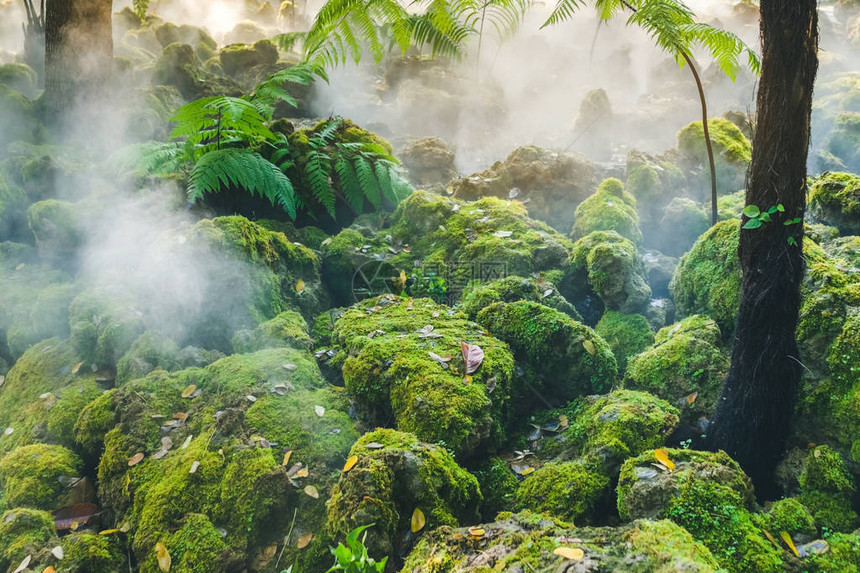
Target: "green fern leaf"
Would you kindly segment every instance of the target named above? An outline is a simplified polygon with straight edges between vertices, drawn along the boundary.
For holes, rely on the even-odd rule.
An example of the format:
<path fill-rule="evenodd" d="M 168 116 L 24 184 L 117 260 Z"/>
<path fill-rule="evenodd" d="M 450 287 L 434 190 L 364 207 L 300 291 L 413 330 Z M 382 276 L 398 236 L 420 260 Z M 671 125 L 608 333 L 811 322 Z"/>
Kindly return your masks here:
<path fill-rule="evenodd" d="M 374 208 L 379 209 L 381 205 L 381 191 L 379 182 L 371 164 L 365 157 L 359 155 L 353 159 L 353 163 L 361 189 L 362 193 L 373 206 Z"/>

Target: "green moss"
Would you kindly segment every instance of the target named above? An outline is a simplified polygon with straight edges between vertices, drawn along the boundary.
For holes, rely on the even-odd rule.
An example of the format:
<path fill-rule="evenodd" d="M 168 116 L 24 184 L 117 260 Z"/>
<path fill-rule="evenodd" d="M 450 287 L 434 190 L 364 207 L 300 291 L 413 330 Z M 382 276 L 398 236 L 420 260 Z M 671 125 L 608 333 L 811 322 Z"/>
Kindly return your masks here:
<path fill-rule="evenodd" d="M 203 68 L 199 59 L 192 46 L 176 42 L 165 46 L 162 54 L 156 62 L 154 68 L 154 83 L 158 85 L 165 85 L 175 87 L 188 102 L 203 97 L 209 97 L 219 95 L 225 95 L 238 97 L 242 95 L 242 88 L 234 81 L 217 75 Z"/>
<path fill-rule="evenodd" d="M 753 520 L 758 526 L 767 530 L 774 535 L 783 530 L 793 536 L 801 535 L 809 537 L 816 536 L 818 532 L 812 514 L 795 498 L 786 498 L 774 502 L 767 513 L 761 513 L 753 514 Z"/>
<path fill-rule="evenodd" d="M 76 249 L 80 247 L 83 241 L 83 233 L 78 220 L 78 214 L 74 206 L 70 203 L 51 199 L 32 204 L 27 211 L 29 226 L 35 237 L 37 247 L 42 258 L 46 260 L 58 262 L 65 262 L 74 257 Z"/>
<path fill-rule="evenodd" d="M 547 513 L 568 521 L 574 521 L 582 517 L 588 519 L 597 502 L 609 484 L 609 478 L 579 462 L 548 463 L 526 477 L 519 487 L 516 494 L 518 505 L 521 509 L 527 509 L 540 513 Z"/>
<path fill-rule="evenodd" d="M 72 533 L 62 539 L 61 545 L 64 551 L 64 559 L 55 565 L 58 572 L 63 573 L 113 573 L 120 570 L 123 560 L 120 544 L 112 538 L 89 533 Z"/>
<path fill-rule="evenodd" d="M 91 458 L 98 459 L 104 444 L 105 435 L 114 428 L 117 422 L 117 415 L 115 411 L 115 397 L 116 391 L 110 391 L 105 393 L 88 403 L 81 411 L 74 425 L 74 439 L 79 449 Z"/>
<path fill-rule="evenodd" d="M 285 311 L 274 318 L 259 325 L 252 331 L 239 331 L 234 334 L 232 343 L 234 351 L 240 353 L 251 353 L 265 348 L 286 346 L 294 348 L 311 349 L 313 342 L 308 333 L 308 325 L 302 315 L 294 311 Z"/>
<path fill-rule="evenodd" d="M 12 570 L 20 564 L 27 555 L 37 554 L 55 535 L 54 520 L 50 513 L 33 509 L 18 508 L 5 512 L 0 519 L 0 570 Z"/>
<path fill-rule="evenodd" d="M 659 331 L 654 346 L 629 359 L 623 384 L 625 388 L 647 391 L 680 407 L 684 421 L 694 425 L 700 416 L 709 416 L 713 410 L 721 391 L 722 380 L 728 371 L 729 359 L 727 352 L 723 349 L 719 328 L 714 321 L 700 315 L 694 315 Z"/>
<path fill-rule="evenodd" d="M 645 279 L 643 262 L 634 244 L 612 231 L 607 232 L 597 231 L 586 236 L 576 242 L 567 266 L 560 290 L 567 299 L 575 302 L 588 294 L 584 286 L 593 290 L 600 298 L 607 308 L 629 313 L 638 311 L 647 303 L 651 295 L 651 290 Z"/>
<path fill-rule="evenodd" d="M 855 490 L 854 481 L 839 453 L 826 446 L 819 446 L 810 452 L 805 461 L 803 470 L 798 478 L 801 489 L 800 502 L 809 509 L 819 528 L 844 532 L 850 531 L 857 525 L 857 515 L 851 507 L 851 497 Z"/>
<path fill-rule="evenodd" d="M 775 549 L 753 522 L 749 509 L 753 504 L 752 488 L 750 482 L 738 465 L 723 452 L 709 453 L 686 450 L 668 450 L 669 458 L 677 465 L 673 472 L 653 471 L 654 453 L 648 452 L 625 462 L 620 475 L 618 489 L 618 507 L 622 518 L 651 517 L 666 517 L 685 528 L 693 537 L 708 547 L 720 565 L 730 571 L 783 571 L 781 551 Z"/>
<path fill-rule="evenodd" d="M 40 413 L 47 431 L 46 441 L 55 442 L 72 449 L 76 447 L 74 428 L 82 411 L 92 402 L 100 398 L 104 392 L 93 377 L 78 378 L 62 389 L 53 393 L 44 400 L 31 405 L 27 410 L 43 410 L 44 413 Z"/>
<path fill-rule="evenodd" d="M 839 228 L 842 233 L 848 235 L 855 235 L 860 234 L 860 177 L 850 173 L 837 173 L 826 173 L 814 181 L 809 191 L 809 209 L 812 216 L 822 222 Z"/>
<path fill-rule="evenodd" d="M 713 145 L 716 167 L 718 189 L 733 192 L 743 188 L 746 171 L 751 160 L 751 143 L 735 124 L 723 118 L 708 119 L 709 134 Z M 693 166 L 707 166 L 708 160 L 702 122 L 698 121 L 688 125 L 678 133 L 678 149 L 688 162 Z M 709 170 L 704 167 L 701 174 L 701 182 L 703 186 L 710 181 Z"/>
<path fill-rule="evenodd" d="M 710 215 L 701 204 L 688 198 L 676 197 L 666 206 L 658 223 L 661 234 L 658 243 L 660 250 L 670 256 L 679 257 L 685 253 L 695 242 L 701 234 L 707 231 L 710 226 Z"/>
<path fill-rule="evenodd" d="M 840 237 L 836 236 L 829 240 L 824 246 L 825 250 L 830 257 L 844 261 L 849 267 L 860 268 L 860 236 L 854 236 Z M 831 226 L 826 228 L 833 231 Z"/>
<path fill-rule="evenodd" d="M 805 560 L 812 572 L 817 573 L 857 573 L 860 569 L 860 536 L 856 533 L 847 534 L 835 533 L 827 538 L 828 551 L 819 554 L 813 553 Z"/>
<path fill-rule="evenodd" d="M 69 324 L 69 305 L 79 292 L 78 285 L 59 283 L 43 285 L 18 285 L 26 288 L 29 295 L 22 305 L 10 310 L 11 319 L 8 325 L 6 339 L 11 356 L 20 356 L 29 348 L 40 341 L 50 338 L 68 338 L 70 333 Z"/>
<path fill-rule="evenodd" d="M 828 169 L 839 169 L 840 171 L 857 172 L 860 165 L 860 152 L 858 148 L 860 144 L 860 112 L 849 112 L 842 113 L 835 117 L 833 124 L 833 129 L 830 133 L 825 153 L 830 162 L 823 162 Z M 860 40 L 860 29 L 855 25 L 855 31 L 854 36 Z M 857 228 L 855 223 L 854 228 Z"/>
<path fill-rule="evenodd" d="M 647 319 L 643 316 L 638 314 L 625 314 L 610 310 L 605 312 L 601 319 L 595 327 L 595 332 L 608 343 L 619 364 L 619 369 L 622 373 L 626 367 L 628 359 L 649 347 L 654 341 L 654 334 Z"/>
<path fill-rule="evenodd" d="M 718 198 L 718 217 L 720 221 L 730 219 L 739 219 L 745 205 L 746 197 L 745 199 L 746 191 L 739 191 L 735 193 L 727 195 L 723 195 Z"/>
<path fill-rule="evenodd" d="M 483 519 L 492 519 L 497 513 L 513 509 L 517 490 L 519 483 L 516 476 L 505 461 L 496 457 L 491 457 L 479 463 L 475 468 L 470 468 L 470 472 L 478 481 L 483 498 L 481 509 L 481 515 Z"/>
<path fill-rule="evenodd" d="M 670 290 L 679 313 L 684 316 L 700 313 L 707 315 L 714 319 L 724 333 L 733 333 L 740 299 L 741 272 L 737 254 L 740 225 L 738 220 L 721 221 L 702 235 L 689 252 L 682 257 L 670 285 Z"/>
<path fill-rule="evenodd" d="M 222 69 L 227 75 L 235 77 L 255 66 L 276 64 L 278 57 L 278 50 L 270 40 L 265 39 L 250 45 L 240 43 L 226 46 L 220 50 L 219 57 Z"/>
<path fill-rule="evenodd" d="M 531 388 L 563 401 L 582 395 L 601 391 L 611 387 L 617 374 L 617 364 L 608 344 L 589 328 L 558 311 L 534 302 L 520 301 L 511 303 L 494 303 L 478 313 L 477 320 L 494 336 L 508 343 L 518 361 L 528 366 L 538 378 L 530 380 Z M 527 399 L 529 395 L 524 392 L 516 396 L 518 400 Z"/>
<path fill-rule="evenodd" d="M 180 529 L 174 533 L 166 540 L 165 544 L 172 557 L 171 571 L 186 573 L 207 573 L 211 571 L 224 571 L 227 564 L 222 559 L 228 549 L 221 534 L 214 526 L 206 515 L 190 513 L 185 518 Z M 180 559 L 172 558 L 175 553 Z"/>
<path fill-rule="evenodd" d="M 860 316 L 854 315 L 846 320 L 842 332 L 831 347 L 827 359 L 834 382 L 846 388 L 860 384 L 860 362 L 858 358 L 860 354 Z"/>
<path fill-rule="evenodd" d="M 510 399 L 514 365 L 512 356 L 506 344 L 484 334 L 479 326 L 427 299 L 406 299 L 389 295 L 366 300 L 346 311 L 336 323 L 332 337 L 343 361 L 343 376 L 348 394 L 356 401 L 356 406 L 369 417 L 371 424 L 394 424 L 399 430 L 412 432 L 425 442 L 443 443 L 459 456 L 468 457 L 480 448 L 493 448 L 500 444 L 509 417 Z M 464 382 L 464 364 L 461 347 L 462 342 L 479 345 L 485 354 L 479 369 Z M 451 362 L 439 362 L 431 356 L 431 352 L 442 357 L 451 357 Z"/>
<path fill-rule="evenodd" d="M 504 302 L 509 303 L 521 300 L 536 302 L 564 313 L 577 321 L 582 321 L 581 317 L 572 304 L 565 299 L 551 281 L 544 279 L 525 278 L 516 276 L 509 276 L 504 278 L 487 282 L 476 281 L 468 285 L 464 291 L 459 309 L 465 313 L 473 321 L 480 310 L 496 302 Z"/>
<path fill-rule="evenodd" d="M 77 478 L 82 467 L 82 462 L 73 452 L 60 446 L 36 444 L 17 448 L 0 459 L 0 499 L 4 508 L 25 507 L 48 510 L 57 509 L 57 504 L 64 493 L 64 486 L 58 478 L 64 476 L 70 478 Z"/>
<path fill-rule="evenodd" d="M 689 532 L 682 527 L 669 520 L 643 521 L 637 522 L 638 527 L 632 530 L 625 536 L 625 540 L 631 544 L 634 549 L 647 555 L 655 562 L 657 573 L 666 573 L 677 570 L 688 570 L 702 573 L 719 570 L 720 566 L 709 549 L 700 542 L 695 540 Z"/>
<path fill-rule="evenodd" d="M 636 199 L 630 194 L 624 191 L 624 185 L 617 179 L 611 178 L 604 180 L 593 195 L 581 203 L 577 208 L 575 214 L 575 221 L 571 234 L 572 238 L 576 240 L 596 231 L 614 231 L 636 244 L 641 244 L 642 236 L 639 226 L 639 217 L 636 211 Z"/>
<path fill-rule="evenodd" d="M 175 370 L 178 366 L 176 358 L 180 348 L 172 339 L 157 331 L 146 331 L 137 338 L 131 345 L 129 349 L 117 363 L 117 370 L 116 383 L 120 385 L 133 379 L 140 378 L 152 371 L 157 369 L 166 370 Z"/>
<path fill-rule="evenodd" d="M 326 530 L 334 539 L 341 539 L 356 526 L 371 523 L 376 525 L 368 531 L 367 544 L 373 556 L 396 555 L 401 544 L 400 532 L 408 530 L 413 511 L 417 508 L 425 514 L 427 532 L 441 525 L 456 526 L 459 522 L 472 523 L 477 519 L 481 498 L 477 480 L 456 464 L 450 454 L 442 448 L 420 442 L 411 434 L 381 429 L 364 435 L 352 448 L 350 455 L 358 456 L 358 462 L 349 472 L 343 473 L 332 493 L 328 509 Z M 375 442 L 383 448 L 367 447 Z"/>
<path fill-rule="evenodd" d="M 122 356 L 130 349 L 132 344 L 144 331 L 142 315 L 137 309 L 137 302 L 133 296 L 114 288 L 99 288 L 85 291 L 76 297 L 72 302 L 69 309 L 69 316 L 71 331 L 71 342 L 77 355 L 86 363 L 110 367 L 114 367 Z"/>
<path fill-rule="evenodd" d="M 541 456 L 568 459 L 583 457 L 599 460 L 605 474 L 614 475 L 623 461 L 632 456 L 662 446 L 666 438 L 678 424 L 678 410 L 666 402 L 646 393 L 626 390 L 616 390 L 606 396 L 589 396 L 576 402 L 566 412 L 571 425 L 557 437 L 545 443 Z"/>

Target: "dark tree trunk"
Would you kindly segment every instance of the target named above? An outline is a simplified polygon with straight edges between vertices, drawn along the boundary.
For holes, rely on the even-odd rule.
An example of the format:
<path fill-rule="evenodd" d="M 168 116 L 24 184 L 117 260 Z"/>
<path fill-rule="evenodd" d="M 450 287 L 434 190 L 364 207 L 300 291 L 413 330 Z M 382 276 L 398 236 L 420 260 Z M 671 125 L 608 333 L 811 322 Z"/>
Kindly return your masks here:
<path fill-rule="evenodd" d="M 761 0 L 762 69 L 757 104 L 757 118 L 752 159 L 747 182 L 746 205 L 755 205 L 763 211 L 781 204 L 786 211 L 776 213 L 758 229 L 741 229 L 739 251 L 743 275 L 741 300 L 730 367 L 708 436 L 709 446 L 727 451 L 752 478 L 760 496 L 774 495 L 773 474 L 789 435 L 802 372 L 795 335 L 800 305 L 800 287 L 804 270 L 802 251 L 803 223 L 783 224 L 805 214 L 806 171 L 813 86 L 817 70 L 818 25 L 816 0 Z"/>
<path fill-rule="evenodd" d="M 102 90 L 107 89 L 113 65 L 113 45 L 111 24 L 112 0 L 47 0 L 45 19 L 45 88 L 44 101 L 47 111 L 54 112 L 73 109 L 78 104 L 93 102 Z"/>

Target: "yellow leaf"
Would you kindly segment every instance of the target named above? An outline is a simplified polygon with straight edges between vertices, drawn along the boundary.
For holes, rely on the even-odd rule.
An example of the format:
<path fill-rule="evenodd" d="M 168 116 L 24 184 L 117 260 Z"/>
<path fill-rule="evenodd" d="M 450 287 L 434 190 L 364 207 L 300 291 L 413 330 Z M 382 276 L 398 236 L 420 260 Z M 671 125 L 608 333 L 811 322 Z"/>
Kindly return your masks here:
<path fill-rule="evenodd" d="M 415 508 L 412 515 L 411 520 L 411 529 L 412 533 L 416 533 L 420 531 L 424 528 L 426 522 L 425 517 L 423 513 L 419 508 Z"/>
<path fill-rule="evenodd" d="M 585 350 L 593 357 L 596 353 L 596 348 L 594 344 L 591 340 L 583 340 L 582 344 Z"/>
<path fill-rule="evenodd" d="M 113 534 L 119 532 L 119 529 L 115 528 L 111 529 L 108 529 L 100 531 L 99 534 L 101 536 L 105 536 Z"/>
<path fill-rule="evenodd" d="M 654 450 L 654 454 L 657 460 L 664 465 L 667 469 L 671 471 L 675 469 L 675 464 L 669 459 L 669 455 L 666 449 L 661 448 Z"/>
<path fill-rule="evenodd" d="M 297 544 L 297 549 L 303 549 L 308 546 L 313 538 L 313 533 L 307 533 L 299 537 Z"/>
<path fill-rule="evenodd" d="M 43 570 L 43 573 L 56 573 L 56 571 L 54 567 L 53 566 L 49 566 Z"/>
<path fill-rule="evenodd" d="M 299 279 L 296 284 L 295 289 L 296 287 L 296 292 L 299 293 L 303 292 L 305 289 L 305 282 L 301 279 Z"/>
<path fill-rule="evenodd" d="M 311 485 L 307 485 L 309 486 L 305 486 L 304 491 L 307 495 L 315 499 L 319 499 L 319 493 L 317 489 L 313 486 Z"/>
<path fill-rule="evenodd" d="M 290 458 L 292 454 L 292 450 L 287 450 L 284 455 L 282 464 L 283 466 L 287 466 L 289 462 Z"/>
<path fill-rule="evenodd" d="M 182 391 L 181 396 L 183 398 L 188 398 L 195 392 L 197 388 L 195 384 L 190 384 Z"/>
<path fill-rule="evenodd" d="M 766 537 L 777 549 L 781 549 L 779 545 L 773 536 L 767 530 L 763 529 L 762 530 L 763 532 Z"/>
<path fill-rule="evenodd" d="M 785 543 L 791 550 L 795 555 L 795 556 L 799 556 L 799 553 L 790 535 L 785 531 L 780 531 L 780 536 Z"/>
<path fill-rule="evenodd" d="M 559 417 L 560 428 L 565 428 L 569 427 L 569 420 L 567 415 L 562 414 Z"/>
<path fill-rule="evenodd" d="M 535 468 L 530 466 L 525 468 L 521 471 L 521 475 L 525 476 L 530 474 L 534 472 Z"/>
<path fill-rule="evenodd" d="M 692 405 L 695 401 L 697 399 L 698 393 L 697 391 L 686 396 L 686 401 L 688 405 Z"/>
<path fill-rule="evenodd" d="M 552 552 L 566 559 L 575 561 L 580 560 L 586 555 L 582 549 L 573 547 L 558 547 Z"/>
<path fill-rule="evenodd" d="M 300 468 L 296 473 L 296 477 L 302 478 L 307 477 L 308 477 L 310 471 L 306 468 Z"/>
<path fill-rule="evenodd" d="M 77 520 L 73 520 L 71 525 L 70 527 L 71 531 L 76 531 L 79 527 L 80 524 L 79 523 Z"/>
<path fill-rule="evenodd" d="M 479 538 L 484 536 L 486 531 L 482 528 L 478 527 L 470 527 L 468 530 L 469 534 L 475 537 Z"/>
<path fill-rule="evenodd" d="M 79 362 L 74 365 L 73 366 L 71 372 L 73 374 L 77 374 L 83 364 L 83 362 Z"/>
<path fill-rule="evenodd" d="M 171 567 L 171 563 L 172 559 L 166 547 L 161 541 L 156 544 L 156 556 L 159 568 L 163 573 L 169 573 Z"/>
<path fill-rule="evenodd" d="M 349 457 L 344 465 L 343 470 L 344 473 L 348 472 L 357 464 L 358 460 L 358 456 L 354 455 Z"/>

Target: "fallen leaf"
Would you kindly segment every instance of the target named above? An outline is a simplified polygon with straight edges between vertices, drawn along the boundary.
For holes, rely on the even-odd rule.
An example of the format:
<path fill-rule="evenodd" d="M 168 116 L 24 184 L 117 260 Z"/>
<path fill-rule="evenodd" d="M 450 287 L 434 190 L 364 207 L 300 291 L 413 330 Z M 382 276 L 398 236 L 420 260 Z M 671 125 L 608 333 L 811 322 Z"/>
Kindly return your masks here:
<path fill-rule="evenodd" d="M 472 383 L 473 379 L 471 375 L 465 375 L 463 379 L 463 384 L 465 385 L 469 385 Z"/>
<path fill-rule="evenodd" d="M 189 398 L 195 392 L 197 388 L 195 384 L 190 384 L 182 391 L 181 396 L 183 398 Z"/>
<path fill-rule="evenodd" d="M 697 399 L 698 393 L 697 391 L 686 396 L 686 402 L 688 405 L 692 405 L 695 401 Z"/>
<path fill-rule="evenodd" d="M 101 536 L 105 536 L 114 534 L 120 531 L 116 528 L 111 528 L 113 529 L 108 529 L 100 531 L 99 534 Z"/>
<path fill-rule="evenodd" d="M 166 450 L 170 450 L 173 446 L 173 444 L 172 440 L 169 436 L 165 436 L 161 438 L 162 448 Z"/>
<path fill-rule="evenodd" d="M 463 355 L 465 366 L 465 374 L 471 374 L 477 371 L 484 359 L 484 351 L 478 346 L 469 344 L 465 342 L 461 342 L 461 348 Z"/>
<path fill-rule="evenodd" d="M 291 363 L 287 363 L 282 365 L 283 368 L 289 371 L 294 371 L 299 367 L 296 365 Z"/>
<path fill-rule="evenodd" d="M 101 514 L 101 510 L 97 505 L 90 503 L 82 503 L 61 508 L 53 512 L 54 522 L 56 530 L 74 530 L 78 526 L 87 524 L 93 518 Z"/>
<path fill-rule="evenodd" d="M 305 486 L 304 491 L 307 495 L 315 499 L 319 499 L 319 493 L 317 489 L 313 486 L 311 485 L 307 485 L 309 486 Z"/>
<path fill-rule="evenodd" d="M 522 476 L 526 476 L 534 472 L 536 468 L 529 466 L 522 469 L 521 474 Z"/>
<path fill-rule="evenodd" d="M 654 454 L 656 459 L 662 464 L 670 471 L 674 470 L 676 466 L 669 458 L 668 450 L 661 448 L 654 450 Z"/>
<path fill-rule="evenodd" d="M 248 401 L 253 403 L 257 401 L 257 398 L 254 396 L 249 394 L 249 395 L 245 396 Z"/>
<path fill-rule="evenodd" d="M 376 442 L 371 442 L 365 445 L 366 448 L 371 450 L 380 449 L 384 448 L 384 445 L 380 443 Z"/>
<path fill-rule="evenodd" d="M 497 384 L 497 380 L 496 376 L 492 376 L 486 383 L 486 387 L 488 394 L 492 394 L 496 388 Z"/>
<path fill-rule="evenodd" d="M 171 566 L 172 560 L 167 548 L 162 542 L 158 542 L 155 547 L 156 551 L 156 556 L 159 568 L 163 573 L 169 573 Z"/>
<path fill-rule="evenodd" d="M 584 340 L 582 343 L 583 348 L 593 357 L 596 353 L 596 348 L 592 340 Z"/>
<path fill-rule="evenodd" d="M 303 467 L 296 472 L 295 476 L 300 478 L 304 478 L 309 476 L 309 470 L 305 467 Z"/>
<path fill-rule="evenodd" d="M 181 447 L 182 450 L 187 449 L 187 448 L 190 444 L 193 438 L 193 435 L 188 435 L 184 441 Z"/>
<path fill-rule="evenodd" d="M 73 374 L 77 374 L 83 364 L 83 362 L 79 362 L 72 366 L 71 373 Z"/>
<path fill-rule="evenodd" d="M 195 474 L 198 469 L 199 469 L 200 463 L 199 461 L 195 460 L 192 464 L 189 471 L 190 474 Z"/>
<path fill-rule="evenodd" d="M 32 557 L 31 555 L 27 555 L 13 572 L 14 573 L 20 573 L 26 569 L 29 565 L 31 561 Z"/>
<path fill-rule="evenodd" d="M 569 427 L 569 420 L 567 415 L 563 414 L 559 416 L 559 423 L 561 428 L 565 428 Z"/>
<path fill-rule="evenodd" d="M 470 527 L 468 530 L 469 534 L 475 537 L 479 538 L 484 536 L 486 531 L 482 528 L 478 527 Z"/>
<path fill-rule="evenodd" d="M 174 413 L 172 417 L 182 423 L 183 423 L 187 420 L 188 416 L 188 414 L 184 412 L 177 412 L 179 413 Z"/>
<path fill-rule="evenodd" d="M 56 573 L 56 571 L 54 567 L 52 566 L 48 566 L 48 567 L 44 569 L 42 573 Z"/>
<path fill-rule="evenodd" d="M 785 531 L 780 531 L 780 536 L 785 543 L 791 550 L 795 555 L 795 556 L 799 556 L 799 553 L 789 533 Z"/>
<path fill-rule="evenodd" d="M 348 472 L 357 464 L 358 460 L 358 456 L 354 455 L 348 458 L 345 463 L 343 469 L 344 473 Z"/>
<path fill-rule="evenodd" d="M 766 537 L 776 548 L 781 550 L 781 548 L 774 538 L 770 532 L 764 529 L 762 529 L 763 532 Z"/>
<path fill-rule="evenodd" d="M 5 435 L 7 436 L 11 435 L 14 431 L 14 428 L 10 427 L 7 427 L 4 432 Z"/>
<path fill-rule="evenodd" d="M 513 232 L 509 231 L 497 231 L 493 233 L 493 236 L 500 238 L 507 238 L 511 236 Z"/>
<path fill-rule="evenodd" d="M 315 405 L 314 408 L 316 415 L 320 417 L 323 417 L 326 411 L 324 407 L 319 405 Z"/>
<path fill-rule="evenodd" d="M 821 454 L 821 451 L 817 449 L 815 450 L 814 450 L 813 454 L 815 458 L 820 458 Z"/>
<path fill-rule="evenodd" d="M 64 551 L 62 547 L 58 545 L 54 547 L 51 551 L 51 553 L 56 559 L 60 560 L 64 559 Z"/>
<path fill-rule="evenodd" d="M 556 555 L 558 555 L 566 559 L 575 561 L 580 560 L 586 555 L 583 550 L 579 548 L 569 547 L 558 547 L 552 552 Z"/>
<path fill-rule="evenodd" d="M 295 288 L 297 293 L 302 293 L 305 289 L 305 282 L 301 279 L 299 279 L 296 284 Z"/>
<path fill-rule="evenodd" d="M 288 464 L 293 451 L 291 450 L 287 450 L 284 454 L 283 460 L 282 462 L 282 466 L 286 467 Z"/>
<path fill-rule="evenodd" d="M 416 533 L 420 531 L 424 528 L 426 521 L 424 514 L 419 508 L 415 508 L 412 515 L 411 520 L 411 529 L 412 533 Z"/>
<path fill-rule="evenodd" d="M 307 533 L 299 537 L 297 544 L 297 549 L 303 549 L 309 545 L 313 538 L 313 533 Z"/>
<path fill-rule="evenodd" d="M 77 531 L 80 525 L 79 521 L 75 520 L 73 520 L 70 527 L 71 531 Z"/>

